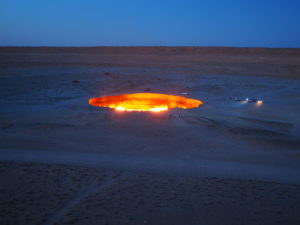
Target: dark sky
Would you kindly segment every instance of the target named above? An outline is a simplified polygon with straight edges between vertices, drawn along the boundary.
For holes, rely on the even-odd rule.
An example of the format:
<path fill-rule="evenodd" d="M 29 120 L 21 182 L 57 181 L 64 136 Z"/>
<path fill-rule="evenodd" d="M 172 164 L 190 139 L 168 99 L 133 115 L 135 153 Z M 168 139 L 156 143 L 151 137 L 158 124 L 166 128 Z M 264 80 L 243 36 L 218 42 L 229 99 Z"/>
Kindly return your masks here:
<path fill-rule="evenodd" d="M 0 45 L 29 46 L 121 46 L 142 46 L 146 45 L 155 46 L 212 46 L 267 47 L 300 47 L 300 0 L 68 0 L 0 0 Z"/>

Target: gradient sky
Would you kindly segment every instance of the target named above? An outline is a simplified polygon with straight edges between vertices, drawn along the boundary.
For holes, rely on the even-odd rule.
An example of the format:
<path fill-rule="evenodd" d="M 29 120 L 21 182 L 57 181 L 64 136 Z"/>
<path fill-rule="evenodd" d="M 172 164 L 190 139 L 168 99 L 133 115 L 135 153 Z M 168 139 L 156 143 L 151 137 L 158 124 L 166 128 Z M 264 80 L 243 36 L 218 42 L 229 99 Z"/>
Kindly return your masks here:
<path fill-rule="evenodd" d="M 300 0 L 0 0 L 0 45 L 29 46 L 110 46 L 146 45 L 155 46 L 223 46 L 256 47 L 300 47 Z"/>

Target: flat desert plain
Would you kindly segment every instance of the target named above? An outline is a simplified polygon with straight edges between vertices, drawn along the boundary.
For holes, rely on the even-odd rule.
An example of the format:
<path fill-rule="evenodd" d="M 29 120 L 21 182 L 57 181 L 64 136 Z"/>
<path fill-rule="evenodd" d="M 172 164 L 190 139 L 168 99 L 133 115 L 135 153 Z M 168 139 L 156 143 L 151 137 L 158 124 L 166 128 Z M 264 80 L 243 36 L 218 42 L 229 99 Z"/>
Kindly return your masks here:
<path fill-rule="evenodd" d="M 300 49 L 231 48 L 203 47 L 81 47 L 77 48 L 19 47 L 0 47 L 0 224 L 41 224 L 138 225 L 142 224 L 161 225 L 185 225 L 300 224 Z M 191 109 L 173 109 L 163 112 L 120 112 L 106 108 L 94 107 L 88 104 L 88 99 L 94 97 L 147 92 L 177 95 L 200 100 L 205 103 L 199 107 Z M 247 97 L 264 100 L 262 104 L 235 101 Z"/>

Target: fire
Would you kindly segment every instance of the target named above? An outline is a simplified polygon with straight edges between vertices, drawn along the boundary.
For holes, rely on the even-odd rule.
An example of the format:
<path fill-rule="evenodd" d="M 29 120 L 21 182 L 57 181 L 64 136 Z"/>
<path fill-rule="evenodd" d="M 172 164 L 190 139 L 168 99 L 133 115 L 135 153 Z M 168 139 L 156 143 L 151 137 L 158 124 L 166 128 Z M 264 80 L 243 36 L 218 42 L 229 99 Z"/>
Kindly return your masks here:
<path fill-rule="evenodd" d="M 98 97 L 89 99 L 89 104 L 95 106 L 112 108 L 118 111 L 147 111 L 156 112 L 165 111 L 169 109 L 176 108 L 181 108 L 185 109 L 199 107 L 203 102 L 199 100 L 193 99 L 189 99 L 184 97 L 171 95 L 152 93 L 136 93 L 132 94 L 129 94 L 113 96 Z"/>

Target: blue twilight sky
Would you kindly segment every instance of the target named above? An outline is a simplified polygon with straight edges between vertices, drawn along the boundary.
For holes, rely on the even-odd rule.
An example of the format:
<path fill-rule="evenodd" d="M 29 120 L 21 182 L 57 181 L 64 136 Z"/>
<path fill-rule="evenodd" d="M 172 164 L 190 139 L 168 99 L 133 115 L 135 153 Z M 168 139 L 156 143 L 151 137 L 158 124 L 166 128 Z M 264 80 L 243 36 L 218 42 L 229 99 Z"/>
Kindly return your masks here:
<path fill-rule="evenodd" d="M 0 0 L 0 45 L 29 46 L 126 46 L 166 46 L 212 46 L 267 47 L 300 47 L 300 0 Z"/>

